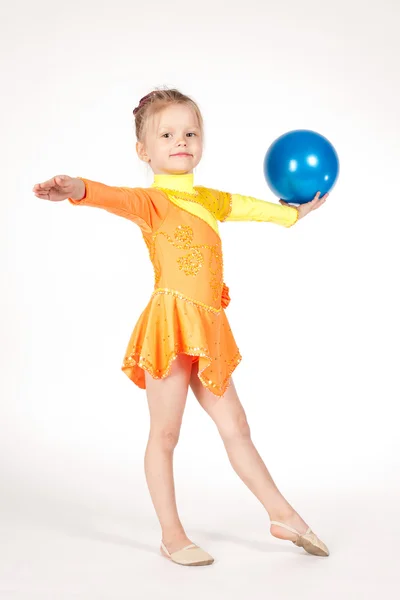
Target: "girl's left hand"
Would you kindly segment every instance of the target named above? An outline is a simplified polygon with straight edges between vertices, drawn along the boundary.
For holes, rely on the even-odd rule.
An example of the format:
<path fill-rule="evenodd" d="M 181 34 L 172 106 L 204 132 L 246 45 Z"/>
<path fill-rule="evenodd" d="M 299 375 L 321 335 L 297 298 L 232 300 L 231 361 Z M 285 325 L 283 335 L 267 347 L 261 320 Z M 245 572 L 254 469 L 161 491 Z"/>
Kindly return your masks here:
<path fill-rule="evenodd" d="M 296 207 L 299 213 L 298 220 L 299 220 L 305 216 L 310 212 L 320 207 L 326 200 L 330 193 L 326 193 L 322 198 L 319 198 L 321 192 L 317 192 L 313 200 L 306 203 L 300 205 Z M 283 205 L 290 206 L 290 204 L 280 198 L 279 202 Z"/>

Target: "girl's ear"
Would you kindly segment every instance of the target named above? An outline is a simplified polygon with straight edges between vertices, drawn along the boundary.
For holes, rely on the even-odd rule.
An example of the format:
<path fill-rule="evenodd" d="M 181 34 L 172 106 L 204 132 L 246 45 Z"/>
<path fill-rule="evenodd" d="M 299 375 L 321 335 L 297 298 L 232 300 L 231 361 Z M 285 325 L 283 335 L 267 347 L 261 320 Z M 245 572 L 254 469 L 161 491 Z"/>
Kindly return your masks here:
<path fill-rule="evenodd" d="M 142 161 L 146 162 L 150 162 L 150 159 L 145 150 L 144 144 L 143 143 L 138 141 L 136 144 L 136 150 L 139 157 Z"/>

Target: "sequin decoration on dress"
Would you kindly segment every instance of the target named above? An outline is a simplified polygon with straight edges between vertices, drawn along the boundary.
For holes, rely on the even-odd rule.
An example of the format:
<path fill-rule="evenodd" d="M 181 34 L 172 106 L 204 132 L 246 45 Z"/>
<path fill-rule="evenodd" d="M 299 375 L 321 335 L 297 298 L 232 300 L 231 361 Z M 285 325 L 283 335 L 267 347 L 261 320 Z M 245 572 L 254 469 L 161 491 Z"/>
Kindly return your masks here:
<path fill-rule="evenodd" d="M 172 177 L 176 185 L 186 186 L 187 192 L 175 189 L 114 187 L 82 178 L 85 184 L 85 196 L 80 200 L 68 199 L 73 204 L 99 207 L 130 220 L 140 227 L 154 271 L 154 287 L 148 303 L 135 325 L 124 355 L 121 369 L 139 388 L 146 389 L 145 371 L 157 379 L 164 379 L 170 372 L 172 363 L 178 354 L 183 353 L 192 356 L 199 363 L 198 376 L 202 383 L 216 396 L 222 396 L 229 385 L 231 373 L 242 359 L 224 310 L 230 302 L 229 289 L 223 282 L 223 256 L 217 221 L 223 221 L 232 209 L 232 199 L 230 194 L 207 188 L 192 188 L 192 174 Z M 132 257 L 132 269 L 129 274 L 140 286 L 141 282 L 137 274 L 135 257 Z M 170 182 L 169 176 L 160 176 L 163 182 Z"/>
<path fill-rule="evenodd" d="M 176 206 L 171 201 L 167 215 L 160 228 L 150 235 L 144 234 L 155 273 L 155 282 L 153 294 L 147 306 L 141 315 L 134 329 L 125 354 L 122 369 L 139 387 L 145 388 L 144 369 L 155 378 L 166 378 L 170 372 L 172 363 L 178 354 L 183 353 L 193 356 L 193 360 L 199 360 L 198 376 L 205 387 L 217 396 L 223 395 L 229 385 L 230 376 L 242 358 L 234 338 L 224 310 L 230 303 L 229 289 L 223 282 L 223 261 L 220 237 L 203 219 Z"/>

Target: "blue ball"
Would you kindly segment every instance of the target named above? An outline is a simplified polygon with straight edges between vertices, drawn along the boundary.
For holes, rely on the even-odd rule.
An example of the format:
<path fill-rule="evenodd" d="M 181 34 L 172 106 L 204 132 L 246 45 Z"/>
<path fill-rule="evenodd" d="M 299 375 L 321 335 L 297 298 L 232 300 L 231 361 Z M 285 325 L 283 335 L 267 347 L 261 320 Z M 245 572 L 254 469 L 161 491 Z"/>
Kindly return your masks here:
<path fill-rule="evenodd" d="M 337 180 L 339 173 L 339 160 L 335 148 L 325 137 L 311 130 L 295 130 L 284 134 L 275 140 L 268 149 L 264 159 L 264 174 L 268 185 L 274 194 L 280 198 L 290 203 L 301 204 L 311 201 L 319 190 L 322 195 L 332 190 Z"/>

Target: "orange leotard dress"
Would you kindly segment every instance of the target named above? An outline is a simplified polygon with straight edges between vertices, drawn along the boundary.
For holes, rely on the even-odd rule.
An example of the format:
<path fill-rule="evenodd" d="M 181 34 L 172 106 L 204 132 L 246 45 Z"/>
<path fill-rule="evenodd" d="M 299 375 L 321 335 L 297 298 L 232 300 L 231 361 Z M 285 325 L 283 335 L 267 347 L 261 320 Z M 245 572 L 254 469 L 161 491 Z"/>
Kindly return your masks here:
<path fill-rule="evenodd" d="M 218 222 L 247 220 L 268 221 L 290 227 L 298 220 L 298 212 L 296 208 L 198 186 L 193 187 L 193 174 L 160 174 L 154 176 L 154 183 L 148 188 L 114 187 L 80 177 L 85 184 L 85 195 L 81 200 L 67 199 L 74 205 L 99 207 L 130 220 L 138 225 L 148 249 L 154 272 L 154 289 L 147 305 L 136 323 L 125 352 L 121 369 L 139 388 L 145 389 L 145 370 L 155 379 L 168 377 L 173 361 L 180 352 L 192 356 L 194 361 L 199 361 L 198 375 L 203 385 L 216 396 L 222 396 L 228 387 L 232 373 L 242 358 L 231 330 L 225 311 L 230 301 L 229 290 L 223 279 L 223 257 Z"/>

